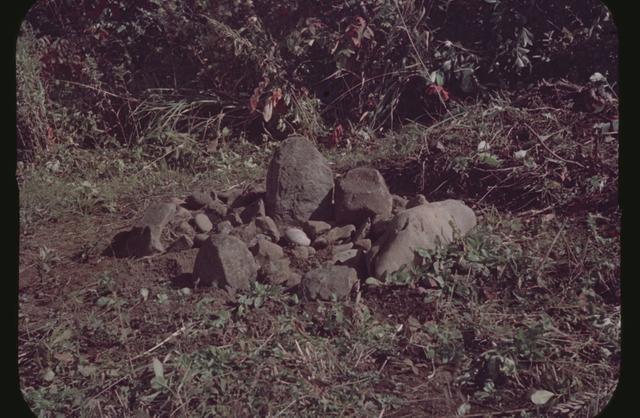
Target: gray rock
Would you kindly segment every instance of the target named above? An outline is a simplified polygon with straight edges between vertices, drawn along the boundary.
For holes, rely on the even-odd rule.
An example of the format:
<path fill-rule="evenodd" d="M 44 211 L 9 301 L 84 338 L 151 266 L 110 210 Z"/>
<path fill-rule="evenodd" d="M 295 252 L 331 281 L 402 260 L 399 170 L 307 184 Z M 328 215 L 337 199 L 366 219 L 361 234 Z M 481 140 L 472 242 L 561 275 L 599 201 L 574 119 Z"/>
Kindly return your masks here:
<path fill-rule="evenodd" d="M 356 270 L 346 266 L 341 266 L 329 265 L 314 269 L 306 273 L 303 277 L 301 283 L 303 297 L 308 300 L 315 300 L 317 299 L 331 301 L 333 295 L 338 299 L 344 299 L 348 298 L 352 288 L 358 279 Z"/>
<path fill-rule="evenodd" d="M 192 238 L 187 235 L 182 235 L 174 241 L 169 247 L 168 251 L 173 252 L 178 252 L 187 250 L 193 248 L 194 243 Z"/>
<path fill-rule="evenodd" d="M 217 193 L 217 197 L 227 205 L 227 206 L 232 207 L 232 206 L 237 198 L 242 194 L 242 190 L 238 188 L 234 188 L 236 189 L 231 189 L 226 191 L 222 191 Z"/>
<path fill-rule="evenodd" d="M 210 193 L 202 191 L 195 191 L 185 199 L 184 207 L 190 210 L 198 210 L 203 208 L 214 201 L 214 199 Z"/>
<path fill-rule="evenodd" d="M 271 160 L 266 177 L 266 189 L 265 204 L 267 214 L 277 221 L 294 222 L 303 222 L 310 219 L 317 220 L 331 219 L 333 214 L 332 199 L 332 192 L 334 184 L 332 171 L 326 159 L 307 138 L 297 136 L 292 136 L 283 141 Z"/>
<path fill-rule="evenodd" d="M 393 207 L 392 212 L 394 215 L 403 210 L 407 208 L 408 200 L 405 198 L 401 196 L 394 194 L 392 196 Z"/>
<path fill-rule="evenodd" d="M 332 256 L 331 263 L 339 265 L 343 264 L 347 264 L 353 268 L 357 262 L 356 258 L 360 255 L 359 251 L 356 249 L 349 249 L 336 253 Z"/>
<path fill-rule="evenodd" d="M 292 256 L 296 258 L 301 260 L 305 260 L 309 258 L 310 254 L 309 249 L 312 249 L 312 247 L 304 246 L 296 246 L 291 249 L 291 252 Z"/>
<path fill-rule="evenodd" d="M 353 248 L 353 243 L 349 242 L 348 243 L 340 245 L 337 245 L 332 248 L 332 254 L 335 254 L 349 250 Z"/>
<path fill-rule="evenodd" d="M 338 227 L 333 228 L 325 234 L 321 236 L 313 243 L 316 248 L 323 248 L 331 244 L 338 243 L 343 241 L 350 240 L 352 236 L 356 229 L 354 225 L 349 224 L 344 226 Z"/>
<path fill-rule="evenodd" d="M 439 244 L 446 244 L 452 241 L 454 232 L 451 222 L 463 236 L 476 225 L 476 217 L 472 210 L 462 202 L 458 200 L 447 200 L 443 201 L 420 205 L 401 212 L 392 219 L 386 231 L 375 243 L 367 255 L 369 274 L 380 279 L 386 274 L 394 273 L 406 265 L 414 265 L 416 258 L 415 251 L 420 248 L 433 249 Z"/>
<path fill-rule="evenodd" d="M 252 184 L 245 188 L 234 200 L 230 207 L 234 208 L 245 207 L 249 206 L 256 201 L 260 199 L 264 200 L 265 196 L 265 187 L 262 185 Z"/>
<path fill-rule="evenodd" d="M 287 228 L 285 231 L 285 236 L 288 241 L 296 245 L 307 246 L 311 245 L 311 240 L 307 236 L 301 229 L 297 228 Z"/>
<path fill-rule="evenodd" d="M 270 237 L 273 242 L 278 242 L 281 237 L 279 230 L 274 220 L 267 216 L 258 216 L 255 220 L 256 227 L 259 233 L 265 234 Z"/>
<path fill-rule="evenodd" d="M 177 227 L 176 229 L 179 234 L 183 234 L 188 236 L 191 238 L 195 237 L 196 232 L 192 226 L 186 221 L 182 221 Z"/>
<path fill-rule="evenodd" d="M 200 248 L 204 243 L 210 236 L 210 234 L 206 233 L 199 233 L 194 236 L 193 240 L 194 244 L 193 246 L 196 248 Z"/>
<path fill-rule="evenodd" d="M 331 225 L 329 223 L 322 221 L 316 221 L 310 220 L 305 222 L 303 226 L 304 231 L 311 239 L 315 239 L 319 236 L 331 229 Z"/>
<path fill-rule="evenodd" d="M 171 223 L 174 224 L 179 224 L 185 221 L 189 221 L 193 218 L 193 214 L 188 210 L 185 208 L 181 206 L 176 206 L 176 211 L 172 219 Z"/>
<path fill-rule="evenodd" d="M 270 260 L 274 260 L 279 259 L 284 257 L 284 252 L 282 248 L 278 245 L 267 240 L 261 239 L 263 240 L 257 240 L 256 244 L 251 247 L 250 249 L 256 261 L 261 265 L 265 263 Z"/>
<path fill-rule="evenodd" d="M 220 234 L 228 234 L 232 231 L 234 227 L 230 221 L 220 221 L 216 226 L 216 232 Z"/>
<path fill-rule="evenodd" d="M 235 227 L 242 225 L 243 223 L 242 219 L 240 215 L 241 210 L 232 210 L 227 213 L 227 214 L 223 219 L 223 221 L 228 221 Z"/>
<path fill-rule="evenodd" d="M 248 245 L 251 246 L 254 244 L 257 234 L 257 229 L 254 222 L 248 223 L 250 224 L 237 226 L 229 233 L 239 238 Z"/>
<path fill-rule="evenodd" d="M 424 195 L 420 194 L 416 194 L 416 195 L 409 198 L 405 207 L 407 209 L 422 205 L 429 203 Z"/>
<path fill-rule="evenodd" d="M 366 252 L 370 250 L 372 246 L 372 243 L 370 239 L 361 239 L 354 242 L 354 248 L 360 249 Z"/>
<path fill-rule="evenodd" d="M 194 277 L 200 284 L 205 286 L 214 284 L 224 289 L 228 286 L 233 289 L 248 289 L 251 282 L 256 281 L 258 268 L 251 253 L 244 242 L 231 235 L 215 234 L 203 243 L 196 257 L 194 268 Z"/>
<path fill-rule="evenodd" d="M 194 216 L 194 223 L 197 231 L 200 232 L 205 233 L 210 232 L 213 228 L 213 224 L 207 215 L 201 213 Z"/>
<path fill-rule="evenodd" d="M 291 271 L 287 280 L 284 284 L 285 284 L 287 288 L 292 288 L 298 286 L 301 282 L 302 276 L 299 272 Z"/>
<path fill-rule="evenodd" d="M 393 205 L 392 198 L 385 181 L 379 171 L 373 168 L 365 167 L 359 167 L 351 170 L 343 177 L 336 181 L 335 198 L 335 217 L 338 224 L 358 224 L 370 217 L 387 217 L 391 215 Z"/>
<path fill-rule="evenodd" d="M 287 282 L 291 274 L 290 267 L 290 260 L 287 258 L 282 258 L 278 259 L 267 260 L 259 269 L 259 277 L 262 282 L 265 282 L 270 284 L 277 285 Z"/>
<path fill-rule="evenodd" d="M 228 212 L 227 207 L 225 204 L 218 200 L 214 200 L 206 205 L 205 212 L 211 219 L 217 222 L 224 218 Z"/>
<path fill-rule="evenodd" d="M 243 222 L 243 223 L 247 223 L 256 218 L 257 217 L 261 217 L 265 216 L 265 210 L 264 203 L 262 199 L 257 199 L 246 207 L 241 213 L 240 216 Z"/>

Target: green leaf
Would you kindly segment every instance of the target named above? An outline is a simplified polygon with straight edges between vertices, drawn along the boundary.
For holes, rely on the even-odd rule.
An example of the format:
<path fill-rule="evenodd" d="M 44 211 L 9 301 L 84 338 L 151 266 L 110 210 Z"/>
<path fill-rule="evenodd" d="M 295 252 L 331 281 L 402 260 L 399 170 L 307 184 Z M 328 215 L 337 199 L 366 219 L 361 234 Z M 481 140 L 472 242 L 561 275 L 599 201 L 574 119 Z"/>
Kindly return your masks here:
<path fill-rule="evenodd" d="M 365 284 L 371 286 L 383 286 L 384 284 L 384 283 L 377 279 L 373 277 L 370 277 L 365 280 Z"/>

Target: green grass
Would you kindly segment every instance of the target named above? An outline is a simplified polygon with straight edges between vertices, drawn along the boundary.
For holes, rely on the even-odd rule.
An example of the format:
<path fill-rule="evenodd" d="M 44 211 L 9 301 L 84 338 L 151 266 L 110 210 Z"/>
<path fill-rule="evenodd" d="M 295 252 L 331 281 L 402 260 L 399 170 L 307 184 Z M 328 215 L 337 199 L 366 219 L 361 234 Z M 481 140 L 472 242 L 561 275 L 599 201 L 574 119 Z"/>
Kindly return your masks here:
<path fill-rule="evenodd" d="M 352 140 L 351 147 L 325 150 L 337 173 L 357 165 L 371 164 L 381 168 L 394 188 L 402 183 L 432 200 L 449 197 L 463 198 L 479 214 L 479 226 L 465 238 L 439 250 L 419 252 L 425 263 L 412 270 L 395 275 L 386 283 L 362 283 L 349 302 L 306 303 L 279 288 L 257 284 L 231 301 L 209 288 L 186 292 L 168 285 L 168 260 L 101 260 L 92 264 L 74 263 L 69 248 L 51 248 L 41 255 L 40 281 L 21 292 L 19 362 L 23 395 L 38 416 L 439 416 L 493 414 L 507 411 L 512 417 L 552 416 L 570 411 L 580 417 L 594 416 L 605 405 L 618 378 L 620 362 L 620 217 L 618 207 L 605 202 L 618 196 L 615 187 L 580 193 L 594 175 L 617 183 L 616 146 L 603 140 L 599 162 L 580 161 L 585 167 L 557 160 L 533 137 L 530 165 L 512 156 L 522 146 L 514 132 L 524 121 L 543 134 L 573 120 L 575 137 L 547 144 L 567 161 L 580 143 L 585 148 L 595 139 L 584 134 L 590 117 L 558 110 L 555 122 L 535 110 L 499 104 L 471 107 L 431 128 L 412 127 L 381 138 Z M 148 150 L 138 156 L 126 150 L 92 151 L 61 149 L 48 159 L 62 161 L 58 172 L 42 163 L 19 172 L 22 227 L 31 230 L 56 223 L 72 231 L 99 225 L 110 215 L 126 225 L 149 201 L 168 196 L 181 197 L 201 186 L 224 188 L 262 178 L 275 143 L 259 147 L 240 141 L 182 164 L 157 158 L 164 153 Z M 498 168 L 479 155 L 478 141 L 493 137 L 491 151 L 501 162 Z M 545 405 L 535 405 L 529 397 L 534 390 L 547 390 L 555 394 Z M 518 210 L 520 189 L 539 199 L 532 207 Z M 28 234 L 22 248 L 45 246 L 44 238 Z M 544 185 L 552 177 L 561 186 L 545 190 Z M 473 180 L 483 169 L 487 178 L 483 181 Z M 81 215 L 84 222 L 70 222 Z"/>

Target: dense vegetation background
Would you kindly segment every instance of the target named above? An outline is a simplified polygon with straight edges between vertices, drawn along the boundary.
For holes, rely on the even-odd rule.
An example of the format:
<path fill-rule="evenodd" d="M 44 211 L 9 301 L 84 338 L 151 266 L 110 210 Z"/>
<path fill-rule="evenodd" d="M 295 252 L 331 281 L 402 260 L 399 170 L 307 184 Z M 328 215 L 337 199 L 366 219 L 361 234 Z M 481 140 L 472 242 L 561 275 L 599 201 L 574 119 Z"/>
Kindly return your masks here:
<path fill-rule="evenodd" d="M 369 0 L 357 1 L 269 0 L 173 1 L 143 0 L 131 1 L 37 0 L 24 19 L 17 47 L 18 146 L 19 160 L 32 160 L 55 144 L 65 143 L 85 147 L 120 145 L 144 145 L 179 164 L 197 159 L 198 150 L 215 141 L 230 141 L 243 135 L 254 143 L 298 131 L 336 145 L 345 136 L 355 139 L 398 127 L 408 119 L 426 123 L 447 112 L 450 104 L 483 97 L 498 89 L 528 89 L 538 81 L 563 79 L 584 86 L 594 72 L 602 73 L 613 89 L 617 89 L 618 57 L 616 29 L 611 15 L 600 1 L 566 0 Z"/>

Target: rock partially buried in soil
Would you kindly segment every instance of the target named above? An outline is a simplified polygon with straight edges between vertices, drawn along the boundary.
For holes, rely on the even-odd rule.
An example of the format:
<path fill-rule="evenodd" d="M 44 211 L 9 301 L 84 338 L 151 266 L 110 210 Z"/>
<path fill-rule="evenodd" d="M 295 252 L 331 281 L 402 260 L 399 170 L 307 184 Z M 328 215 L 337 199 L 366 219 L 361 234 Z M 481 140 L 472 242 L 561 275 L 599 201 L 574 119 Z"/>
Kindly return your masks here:
<path fill-rule="evenodd" d="M 387 274 L 394 273 L 406 265 L 414 265 L 416 257 L 415 253 L 418 248 L 433 249 L 440 243 L 446 244 L 452 241 L 454 232 L 450 222 L 454 224 L 460 234 L 464 235 L 476 225 L 476 218 L 474 212 L 460 200 L 446 200 L 417 206 L 401 212 L 392 219 L 388 226 L 386 231 L 375 243 L 367 255 L 369 274 L 378 278 L 382 278 Z"/>
<path fill-rule="evenodd" d="M 338 299 L 343 299 L 348 298 L 352 288 L 358 279 L 356 270 L 346 266 L 342 266 L 328 265 L 311 270 L 304 275 L 301 282 L 302 296 L 307 300 L 314 300 L 318 299 L 328 301 L 332 301 L 332 294 Z"/>
<path fill-rule="evenodd" d="M 332 199 L 332 192 L 334 185 L 333 174 L 327 160 L 308 139 L 298 136 L 292 136 L 283 141 L 271 160 L 266 177 L 266 190 L 265 203 L 267 215 L 277 221 L 290 222 L 303 222 L 310 219 L 317 220 L 331 219 L 333 214 Z"/>
<path fill-rule="evenodd" d="M 250 287 L 250 283 L 256 280 L 258 268 L 251 253 L 244 242 L 231 235 L 216 234 L 207 239 L 198 252 L 193 271 L 194 279 L 199 280 L 199 284 L 207 286 L 214 284 L 223 289 L 227 287 L 238 290 L 245 290 Z"/>
<path fill-rule="evenodd" d="M 309 249 L 313 247 L 303 246 L 296 246 L 291 249 L 291 252 L 292 256 L 296 258 L 301 260 L 305 260 L 309 258 L 310 254 Z"/>
<path fill-rule="evenodd" d="M 259 279 L 263 282 L 274 285 L 279 285 L 288 281 L 291 275 L 290 266 L 290 260 L 287 258 L 281 258 L 266 261 L 259 269 Z"/>
<path fill-rule="evenodd" d="M 311 245 L 311 240 L 307 236 L 301 229 L 297 228 L 287 228 L 285 231 L 285 236 L 289 242 L 296 245 L 307 246 Z"/>
<path fill-rule="evenodd" d="M 185 199 L 184 208 L 191 210 L 198 210 L 203 208 L 214 201 L 214 199 L 209 192 L 201 191 L 194 192 Z"/>
<path fill-rule="evenodd" d="M 280 259 L 284 257 L 284 252 L 282 248 L 278 245 L 267 240 L 261 239 L 253 246 L 250 249 L 255 258 L 256 261 L 261 265 L 270 260 Z"/>
<path fill-rule="evenodd" d="M 339 227 L 334 228 L 318 238 L 314 242 L 314 248 L 324 248 L 329 245 L 347 240 L 350 240 L 352 236 L 356 229 L 354 225 L 349 224 Z"/>
<path fill-rule="evenodd" d="M 360 167 L 351 170 L 343 177 L 337 180 L 335 194 L 335 218 L 338 224 L 356 224 L 369 217 L 386 217 L 390 216 L 393 208 L 392 198 L 384 179 L 377 169 L 366 167 Z"/>
<path fill-rule="evenodd" d="M 228 234 L 232 231 L 234 227 L 230 221 L 222 221 L 216 225 L 216 232 L 220 234 Z"/>

